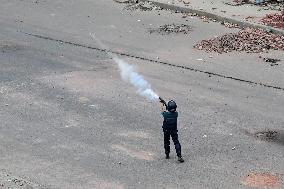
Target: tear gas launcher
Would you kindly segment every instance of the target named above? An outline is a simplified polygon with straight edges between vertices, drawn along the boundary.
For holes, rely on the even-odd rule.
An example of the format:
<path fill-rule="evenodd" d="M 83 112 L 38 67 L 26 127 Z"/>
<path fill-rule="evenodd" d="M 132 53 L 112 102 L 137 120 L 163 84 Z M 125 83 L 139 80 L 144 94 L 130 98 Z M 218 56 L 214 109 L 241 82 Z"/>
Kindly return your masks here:
<path fill-rule="evenodd" d="M 167 104 L 165 100 L 160 97 L 159 96 L 160 103 L 161 103 L 165 106 L 167 107 Z"/>

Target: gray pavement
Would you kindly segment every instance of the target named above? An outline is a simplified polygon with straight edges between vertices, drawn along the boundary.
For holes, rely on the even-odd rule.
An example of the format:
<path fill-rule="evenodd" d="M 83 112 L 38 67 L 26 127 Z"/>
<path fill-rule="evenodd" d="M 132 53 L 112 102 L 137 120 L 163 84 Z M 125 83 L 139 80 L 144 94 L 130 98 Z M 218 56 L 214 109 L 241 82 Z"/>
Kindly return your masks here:
<path fill-rule="evenodd" d="M 250 3 L 238 5 L 232 0 L 214 0 L 210 1 L 206 0 L 149 0 L 152 2 L 157 5 L 163 7 L 161 8 L 169 9 L 177 11 L 193 13 L 197 14 L 204 17 L 211 18 L 216 21 L 223 22 L 227 22 L 237 24 L 241 27 L 250 27 L 261 28 L 279 34 L 284 35 L 284 29 L 274 28 L 266 25 L 261 22 L 261 19 L 265 17 L 266 15 L 271 14 L 280 13 L 282 9 L 281 1 L 278 5 L 271 5 L 267 6 L 257 5 L 253 4 L 253 0 L 248 2 Z M 139 0 L 142 2 L 147 2 L 148 0 Z"/>
<path fill-rule="evenodd" d="M 263 7 L 264 6 L 250 4 L 246 4 L 235 6 L 233 0 L 214 0 L 209 1 L 203 0 L 186 0 L 182 1 L 178 0 L 154 0 L 154 1 L 166 4 L 170 4 L 178 6 L 191 8 L 193 9 L 205 11 L 209 13 L 215 14 L 220 16 L 233 18 L 245 21 L 247 17 L 253 17 L 250 19 L 248 19 L 248 21 L 253 22 L 257 22 L 262 18 L 268 14 L 279 13 L 279 7 L 281 10 L 280 6 Z"/>
<path fill-rule="evenodd" d="M 187 21 L 179 14 L 174 14 L 168 11 L 132 12 L 124 11 L 123 6 L 110 0 L 84 1 L 25 1 L 9 0 L 1 2 L 0 13 L 0 107 L 0 188 L 67 188 L 229 188 L 249 188 L 244 181 L 245 177 L 252 172 L 277 175 L 279 182 L 275 188 L 283 188 L 281 181 L 284 168 L 283 127 L 284 96 L 283 91 L 193 71 L 176 66 L 183 66 L 269 84 L 284 87 L 283 68 L 283 51 L 270 52 L 263 55 L 281 58 L 279 66 L 271 67 L 260 60 L 257 54 L 232 53 L 223 55 L 209 54 L 193 49 L 194 42 L 220 34 L 237 31 L 226 28 L 216 23 L 205 23 L 196 18 L 192 18 Z M 101 47 L 90 37 L 90 33 L 94 33 L 108 46 L 114 51 L 139 57 L 121 56 L 126 61 L 136 66 L 138 71 L 152 84 L 153 89 L 166 99 L 174 98 L 178 102 L 180 116 L 179 123 L 179 131 L 185 163 L 179 164 L 173 152 L 169 161 L 164 159 L 161 124 L 162 120 L 159 114 L 159 104 L 151 103 L 137 95 L 134 88 L 121 80 L 117 66 L 109 58 L 106 53 L 95 49 Z M 186 23 L 192 26 L 193 30 L 189 35 L 167 35 L 149 34 L 149 28 L 172 22 L 177 23 Z M 262 133 L 268 130 L 277 131 L 271 139 L 266 139 Z M 140 58 L 170 62 L 172 66 L 153 61 L 143 60 Z M 43 36 L 32 36 L 26 33 Z"/>

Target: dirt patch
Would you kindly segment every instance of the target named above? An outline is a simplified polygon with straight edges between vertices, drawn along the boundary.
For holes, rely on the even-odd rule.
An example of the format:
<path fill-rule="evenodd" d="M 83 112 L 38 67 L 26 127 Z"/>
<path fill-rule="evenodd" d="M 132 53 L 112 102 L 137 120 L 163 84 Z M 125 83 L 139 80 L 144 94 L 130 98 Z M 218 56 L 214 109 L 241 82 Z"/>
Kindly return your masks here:
<path fill-rule="evenodd" d="M 264 140 L 278 143 L 284 145 L 284 131 L 278 131 L 270 130 L 266 130 L 268 131 L 264 131 L 256 132 L 254 135 L 255 137 L 261 140 Z"/>
<path fill-rule="evenodd" d="M 276 66 L 279 64 L 276 62 L 282 61 L 280 59 L 270 58 L 263 58 L 263 61 L 269 63 L 271 67 L 272 66 Z"/>
<path fill-rule="evenodd" d="M 125 137 L 133 139 L 147 139 L 151 138 L 151 135 L 149 133 L 142 131 L 144 132 L 140 131 L 127 131 L 125 132 L 121 132 L 116 135 L 120 136 Z"/>
<path fill-rule="evenodd" d="M 255 53 L 266 52 L 269 50 L 284 50 L 284 36 L 279 35 L 265 32 L 264 30 L 258 29 L 249 28 L 245 28 L 237 33 L 231 33 L 216 37 L 212 39 L 202 41 L 194 46 L 196 48 L 200 50 L 204 50 L 208 52 L 226 53 L 234 51 L 243 51 L 249 53 Z"/>
<path fill-rule="evenodd" d="M 274 142 L 281 145 L 284 145 L 284 130 L 277 130 L 265 129 L 267 130 L 258 131 L 248 130 L 244 130 L 244 131 L 247 135 L 255 137 L 256 139 L 265 141 L 270 142 Z"/>
<path fill-rule="evenodd" d="M 280 179 L 278 175 L 274 175 L 269 173 L 250 173 L 243 179 L 242 183 L 247 186 L 251 187 L 262 188 L 278 188 L 282 185 Z"/>
<path fill-rule="evenodd" d="M 9 52 L 14 52 L 22 49 L 23 47 L 20 45 L 9 42 L 1 42 L 0 40 L 0 52 L 6 53 Z"/>
<path fill-rule="evenodd" d="M 189 26 L 184 24 L 176 24 L 172 23 L 174 24 L 169 24 L 163 25 L 157 28 L 155 28 L 149 29 L 150 34 L 155 33 L 162 34 L 160 35 L 165 35 L 174 33 L 176 34 L 180 33 L 187 34 L 191 32 L 192 30 L 193 29 Z"/>
<path fill-rule="evenodd" d="M 148 151 L 140 150 L 139 151 L 135 149 L 132 149 L 131 147 L 124 145 L 113 145 L 110 147 L 114 150 L 118 151 L 123 154 L 124 154 L 133 158 L 139 159 L 140 160 L 153 161 L 153 153 Z"/>

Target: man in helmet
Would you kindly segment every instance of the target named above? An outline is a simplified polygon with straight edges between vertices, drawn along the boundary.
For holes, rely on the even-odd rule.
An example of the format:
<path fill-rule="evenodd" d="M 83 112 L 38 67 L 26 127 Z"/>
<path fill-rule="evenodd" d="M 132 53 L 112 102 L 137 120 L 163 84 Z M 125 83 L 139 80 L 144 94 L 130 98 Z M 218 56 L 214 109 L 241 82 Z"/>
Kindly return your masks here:
<path fill-rule="evenodd" d="M 171 137 L 175 146 L 177 157 L 178 155 L 178 161 L 182 163 L 184 161 L 181 154 L 181 146 L 179 142 L 178 138 L 177 121 L 178 113 L 176 110 L 177 106 L 175 102 L 175 101 L 172 100 L 167 103 L 166 108 L 167 111 L 164 110 L 164 106 L 165 104 L 162 105 L 162 113 L 161 113 L 164 119 L 162 129 L 163 127 L 164 137 L 164 145 L 166 157 L 166 159 L 169 159 L 170 149 L 170 137 Z"/>

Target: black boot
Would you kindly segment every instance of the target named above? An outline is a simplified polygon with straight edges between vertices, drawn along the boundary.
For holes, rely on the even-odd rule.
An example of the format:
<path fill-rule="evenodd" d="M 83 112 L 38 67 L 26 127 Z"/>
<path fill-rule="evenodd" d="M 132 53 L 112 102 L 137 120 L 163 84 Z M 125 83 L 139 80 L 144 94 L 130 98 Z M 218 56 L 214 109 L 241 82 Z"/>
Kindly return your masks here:
<path fill-rule="evenodd" d="M 183 156 L 178 156 L 178 161 L 181 163 L 185 162 L 183 161 L 185 160 L 181 157 Z"/>
<path fill-rule="evenodd" d="M 170 159 L 170 158 L 169 154 L 166 154 L 166 159 Z"/>

